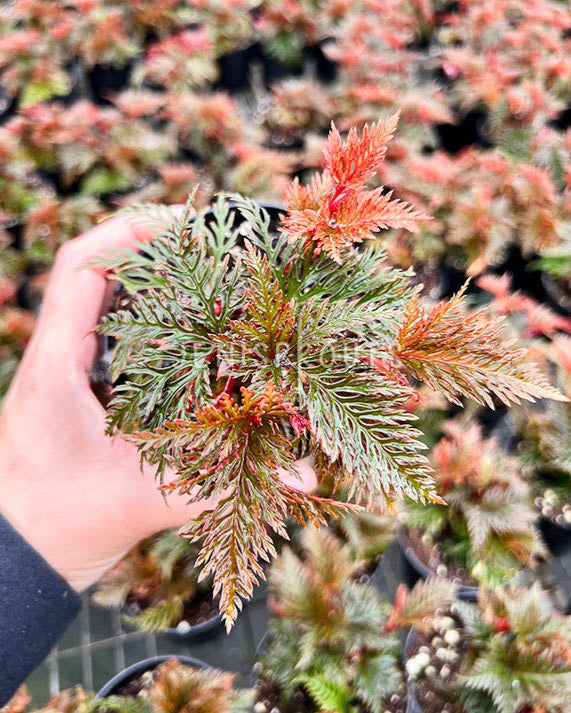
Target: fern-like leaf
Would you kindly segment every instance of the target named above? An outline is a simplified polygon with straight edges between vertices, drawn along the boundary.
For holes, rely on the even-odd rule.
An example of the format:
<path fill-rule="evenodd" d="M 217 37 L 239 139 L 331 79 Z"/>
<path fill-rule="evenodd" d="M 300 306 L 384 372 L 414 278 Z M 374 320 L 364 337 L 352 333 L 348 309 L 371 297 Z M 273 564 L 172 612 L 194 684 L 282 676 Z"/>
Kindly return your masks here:
<path fill-rule="evenodd" d="M 502 340 L 500 336 L 503 328 L 501 319 L 489 317 L 485 311 L 467 312 L 463 307 L 466 285 L 449 301 L 440 303 L 428 310 L 423 307 L 418 295 L 413 298 L 407 308 L 399 334 L 393 346 L 393 353 L 415 377 L 426 382 L 433 388 L 444 393 L 451 402 L 461 405 L 459 396 L 465 396 L 494 409 L 493 394 L 505 404 L 546 397 L 561 401 L 567 400 L 561 393 L 552 387 L 533 365 L 525 360 L 525 350 L 512 350 L 513 342 Z"/>

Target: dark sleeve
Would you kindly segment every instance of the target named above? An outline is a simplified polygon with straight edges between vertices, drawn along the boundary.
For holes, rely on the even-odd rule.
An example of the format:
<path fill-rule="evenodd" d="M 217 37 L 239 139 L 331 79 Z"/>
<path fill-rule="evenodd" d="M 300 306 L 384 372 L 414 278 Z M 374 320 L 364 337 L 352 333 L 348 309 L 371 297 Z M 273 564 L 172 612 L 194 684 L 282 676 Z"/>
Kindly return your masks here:
<path fill-rule="evenodd" d="M 17 533 L 0 514 L 0 707 L 9 700 L 18 687 L 43 660 L 53 647 L 80 609 L 81 601 L 78 595 L 18 533 Z"/>

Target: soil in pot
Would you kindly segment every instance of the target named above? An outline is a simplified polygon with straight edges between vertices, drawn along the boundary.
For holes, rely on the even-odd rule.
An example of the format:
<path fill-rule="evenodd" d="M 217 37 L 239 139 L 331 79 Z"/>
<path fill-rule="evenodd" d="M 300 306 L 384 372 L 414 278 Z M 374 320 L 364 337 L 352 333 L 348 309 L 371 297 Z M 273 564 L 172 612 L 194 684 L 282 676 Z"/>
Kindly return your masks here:
<path fill-rule="evenodd" d="M 408 713 L 442 713 L 462 713 L 463 708 L 457 701 L 453 701 L 447 693 L 448 686 L 458 674 L 464 658 L 469 649 L 469 640 L 462 623 L 452 612 L 447 612 L 443 616 L 435 618 L 432 628 L 425 633 L 415 629 L 411 630 L 405 645 L 405 666 L 408 677 Z"/>
<path fill-rule="evenodd" d="M 438 540 L 430 540 L 422 530 L 404 529 L 397 533 L 398 542 L 406 558 L 421 577 L 436 576 L 448 579 L 467 591 L 477 587 L 477 583 L 466 570 L 449 559 L 445 557 L 442 551 L 442 546 L 446 539 L 446 533 Z"/>
<path fill-rule="evenodd" d="M 207 590 L 197 592 L 195 597 L 185 603 L 181 623 L 185 622 L 192 627 L 195 627 L 210 621 L 218 617 L 219 611 L 217 601 L 212 599 L 211 592 Z M 150 602 L 143 599 L 130 595 L 127 600 L 126 605 L 132 615 L 138 615 L 142 613 L 150 606 Z M 185 626 L 180 626 L 180 633 L 184 633 Z M 177 627 L 172 628 L 178 631 Z"/>
<path fill-rule="evenodd" d="M 563 495 L 557 487 L 557 482 L 552 479 L 548 480 L 541 480 L 536 486 L 537 495 L 534 500 L 535 505 L 543 518 L 548 520 L 558 527 L 571 531 L 571 498 Z M 568 494 L 568 476 L 565 476 L 567 483 L 563 483 Z"/>
<path fill-rule="evenodd" d="M 276 685 L 267 681 L 261 680 L 258 683 L 256 701 L 253 708 L 253 713 L 272 713 L 275 711 L 280 711 L 280 713 L 313 713 L 315 706 L 307 693 L 303 688 L 299 687 L 285 706 L 281 702 L 280 688 Z"/>

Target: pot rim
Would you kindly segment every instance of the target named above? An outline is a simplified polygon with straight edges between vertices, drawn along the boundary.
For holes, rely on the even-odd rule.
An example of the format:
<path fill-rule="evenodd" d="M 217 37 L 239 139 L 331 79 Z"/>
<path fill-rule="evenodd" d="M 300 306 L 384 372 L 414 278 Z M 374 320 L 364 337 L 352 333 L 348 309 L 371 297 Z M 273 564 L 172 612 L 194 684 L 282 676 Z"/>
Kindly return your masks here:
<path fill-rule="evenodd" d="M 120 671 L 105 684 L 101 688 L 96 695 L 96 699 L 101 699 L 107 696 L 114 694 L 114 689 L 133 675 L 137 673 L 143 673 L 150 670 L 154 670 L 158 665 L 172 658 L 178 659 L 180 663 L 202 669 L 208 669 L 212 667 L 202 661 L 193 657 L 180 654 L 170 654 L 168 655 L 160 655 L 144 659 L 133 664 Z"/>

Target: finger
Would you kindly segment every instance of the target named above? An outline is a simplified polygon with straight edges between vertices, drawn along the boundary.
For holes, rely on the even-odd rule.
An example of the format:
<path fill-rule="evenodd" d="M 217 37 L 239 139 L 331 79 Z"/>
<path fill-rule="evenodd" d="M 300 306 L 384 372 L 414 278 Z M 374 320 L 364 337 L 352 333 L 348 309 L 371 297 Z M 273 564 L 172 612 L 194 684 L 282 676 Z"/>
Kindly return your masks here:
<path fill-rule="evenodd" d="M 300 477 L 297 478 L 286 471 L 283 471 L 283 482 L 288 485 L 304 492 L 312 492 L 317 486 L 317 477 L 315 471 L 308 461 L 307 459 L 296 461 L 296 468 Z"/>
<path fill-rule="evenodd" d="M 99 320 L 108 294 L 108 283 L 104 271 L 93 269 L 82 269 L 87 261 L 98 256 L 104 256 L 112 251 L 132 248 L 138 243 L 149 241 L 157 234 L 157 226 L 140 220 L 136 217 L 121 216 L 109 220 L 80 237 L 64 245 L 58 253 L 45 295 L 34 340 L 48 340 L 50 354 L 66 369 L 75 366 L 84 371 L 89 371 L 96 353 L 97 341 L 93 331 Z M 175 212 L 180 211 L 183 207 L 175 206 Z"/>

